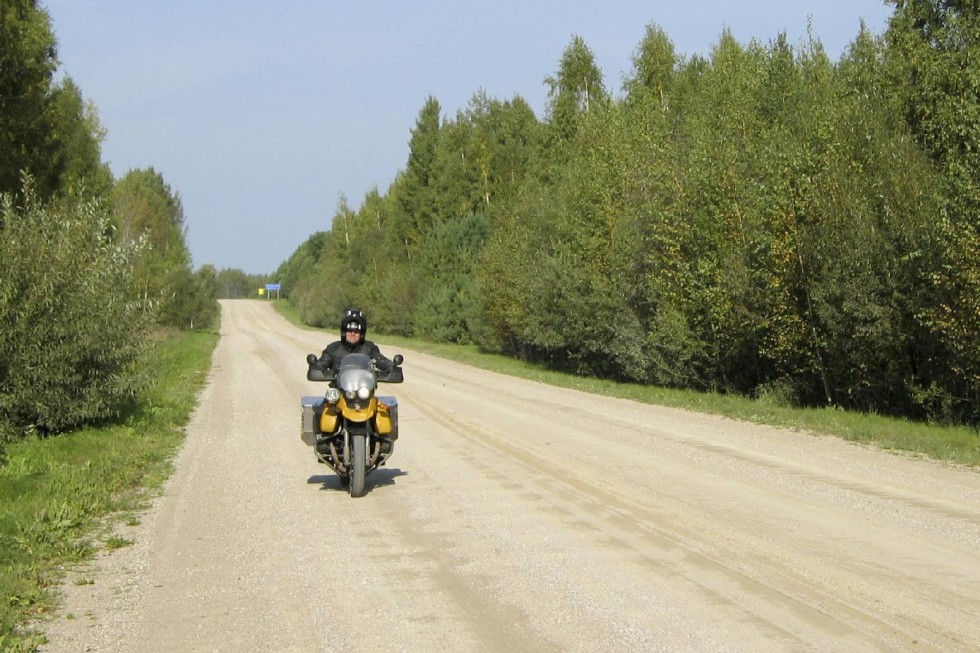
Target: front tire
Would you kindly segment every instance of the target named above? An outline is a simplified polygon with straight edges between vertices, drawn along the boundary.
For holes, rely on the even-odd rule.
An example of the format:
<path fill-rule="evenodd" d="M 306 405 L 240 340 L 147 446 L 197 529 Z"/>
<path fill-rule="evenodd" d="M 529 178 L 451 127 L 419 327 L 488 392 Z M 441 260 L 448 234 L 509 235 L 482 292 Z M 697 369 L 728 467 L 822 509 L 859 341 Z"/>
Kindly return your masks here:
<path fill-rule="evenodd" d="M 366 435 L 351 435 L 352 462 L 349 471 L 349 493 L 351 497 L 356 498 L 364 495 L 364 491 L 366 471 Z"/>

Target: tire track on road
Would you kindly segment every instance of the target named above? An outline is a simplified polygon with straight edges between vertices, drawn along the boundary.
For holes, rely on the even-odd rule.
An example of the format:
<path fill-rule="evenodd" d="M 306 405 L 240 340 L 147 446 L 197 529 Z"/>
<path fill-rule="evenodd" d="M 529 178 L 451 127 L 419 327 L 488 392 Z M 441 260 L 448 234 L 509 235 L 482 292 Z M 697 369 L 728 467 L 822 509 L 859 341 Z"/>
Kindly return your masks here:
<path fill-rule="evenodd" d="M 726 550 L 763 551 L 767 548 L 758 542 L 759 534 L 745 531 L 735 534 L 740 540 L 722 549 L 709 531 L 686 528 L 676 509 L 659 511 L 637 502 L 630 488 L 619 487 L 615 480 L 603 475 L 601 469 L 588 468 L 565 458 L 554 468 L 554 454 L 527 442 L 519 443 L 411 393 L 402 396 L 429 419 L 458 434 L 465 445 L 454 443 L 457 455 L 468 465 L 515 491 L 531 492 L 524 500 L 542 502 L 594 542 L 607 542 L 628 551 L 630 558 L 641 560 L 650 574 L 684 579 L 709 603 L 742 615 L 780 641 L 796 641 L 792 648 L 813 646 L 815 632 L 827 640 L 863 640 L 870 646 L 884 638 L 902 645 L 930 643 L 938 648 L 963 646 L 967 643 L 948 632 L 943 624 L 893 613 L 884 605 L 842 597 L 837 589 L 816 581 L 821 569 L 835 569 L 835 575 L 860 579 L 859 586 L 896 570 L 838 558 L 830 546 L 827 551 L 806 550 L 812 570 L 795 568 L 793 559 L 756 558 L 743 555 L 734 560 L 725 556 Z M 798 625 L 788 630 L 770 618 L 774 614 L 785 620 L 788 611 Z M 943 591 L 931 598 L 954 607 Z M 878 588 L 883 593 L 896 584 L 893 578 Z M 884 595 L 865 588 L 860 594 Z M 905 583 L 916 584 L 916 579 L 908 576 Z M 711 523 L 710 515 L 698 524 Z M 685 509 L 698 508 L 689 502 Z"/>

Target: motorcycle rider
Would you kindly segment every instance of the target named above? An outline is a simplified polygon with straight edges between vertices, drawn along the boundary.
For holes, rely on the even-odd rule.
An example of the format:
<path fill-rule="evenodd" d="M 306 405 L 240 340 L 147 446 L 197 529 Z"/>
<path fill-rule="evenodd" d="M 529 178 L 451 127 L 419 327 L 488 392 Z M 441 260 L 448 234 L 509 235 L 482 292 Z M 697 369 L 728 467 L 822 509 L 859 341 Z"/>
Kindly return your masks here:
<path fill-rule="evenodd" d="M 381 371 L 389 371 L 393 366 L 393 362 L 384 356 L 374 342 L 366 340 L 367 326 L 367 319 L 360 310 L 351 308 L 347 310 L 343 315 L 340 326 L 341 335 L 340 340 L 332 342 L 324 349 L 317 361 L 318 366 L 326 370 L 339 370 L 341 361 L 346 355 L 354 353 L 367 354 Z"/>

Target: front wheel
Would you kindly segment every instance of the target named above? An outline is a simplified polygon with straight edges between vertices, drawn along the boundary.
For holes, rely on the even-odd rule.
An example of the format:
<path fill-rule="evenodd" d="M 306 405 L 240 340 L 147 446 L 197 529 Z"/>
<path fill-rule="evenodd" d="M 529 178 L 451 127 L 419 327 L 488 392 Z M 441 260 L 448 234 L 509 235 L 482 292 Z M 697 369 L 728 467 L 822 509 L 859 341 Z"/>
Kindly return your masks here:
<path fill-rule="evenodd" d="M 351 443 L 352 455 L 351 466 L 349 470 L 349 492 L 350 496 L 356 498 L 364 495 L 364 490 L 366 470 L 366 435 L 351 435 Z"/>

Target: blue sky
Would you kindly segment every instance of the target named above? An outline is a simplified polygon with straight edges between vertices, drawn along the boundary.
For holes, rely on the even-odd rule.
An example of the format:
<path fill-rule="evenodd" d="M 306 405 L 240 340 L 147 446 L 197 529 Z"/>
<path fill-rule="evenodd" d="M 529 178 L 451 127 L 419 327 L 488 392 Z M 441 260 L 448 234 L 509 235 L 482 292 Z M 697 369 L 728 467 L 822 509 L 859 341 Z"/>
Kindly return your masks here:
<path fill-rule="evenodd" d="M 314 231 L 327 230 L 342 194 L 355 209 L 374 186 L 384 193 L 407 161 L 409 133 L 427 96 L 437 97 L 445 117 L 454 117 L 479 90 L 504 101 L 520 94 L 543 118 L 547 93 L 543 79 L 555 73 L 562 53 L 574 34 L 581 36 L 594 53 L 608 89 L 617 94 L 648 23 L 663 27 L 680 55 L 709 54 L 726 27 L 742 44 L 754 39 L 767 43 L 784 31 L 793 45 L 802 42 L 809 27 L 835 61 L 857 35 L 862 18 L 874 34 L 883 33 L 893 9 L 881 0 L 687 0 L 683 2 L 515 0 L 468 3 L 439 0 L 241 0 L 234 2 L 99 0 L 41 0 L 51 15 L 63 70 L 95 104 L 107 133 L 102 155 L 118 178 L 133 168 L 154 167 L 181 197 L 194 268 L 206 263 L 256 273 L 273 273 Z"/>

